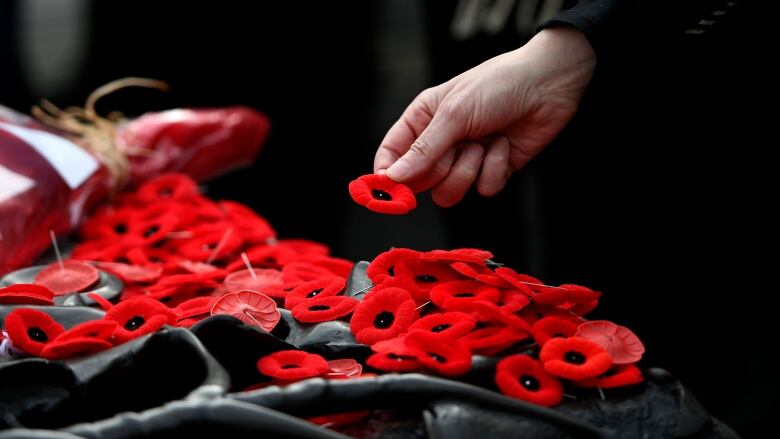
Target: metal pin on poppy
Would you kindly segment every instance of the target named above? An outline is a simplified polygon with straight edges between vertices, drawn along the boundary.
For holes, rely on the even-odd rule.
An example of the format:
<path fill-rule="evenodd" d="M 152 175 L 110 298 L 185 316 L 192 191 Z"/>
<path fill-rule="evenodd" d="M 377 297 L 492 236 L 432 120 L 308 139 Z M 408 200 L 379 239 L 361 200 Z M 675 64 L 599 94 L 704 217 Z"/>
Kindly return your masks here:
<path fill-rule="evenodd" d="M 232 316 L 249 325 L 260 327 L 267 332 L 271 332 L 276 326 L 281 318 L 281 313 L 279 312 L 275 301 L 269 297 L 261 293 L 249 290 L 232 293 L 228 293 L 224 295 L 215 302 L 211 310 L 211 315 L 223 314 Z"/>

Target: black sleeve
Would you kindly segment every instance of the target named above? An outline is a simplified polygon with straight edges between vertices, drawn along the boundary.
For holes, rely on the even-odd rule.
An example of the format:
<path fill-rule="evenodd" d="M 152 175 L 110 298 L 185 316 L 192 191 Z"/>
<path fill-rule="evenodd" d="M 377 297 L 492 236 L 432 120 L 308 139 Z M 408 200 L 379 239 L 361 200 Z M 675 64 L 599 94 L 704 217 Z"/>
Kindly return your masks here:
<path fill-rule="evenodd" d="M 564 25 L 570 25 L 583 32 L 598 56 L 607 51 L 610 45 L 610 39 L 619 38 L 629 24 L 636 21 L 638 13 L 639 0 L 579 0 L 576 6 L 562 11 L 539 26 L 538 31 L 546 28 Z"/>

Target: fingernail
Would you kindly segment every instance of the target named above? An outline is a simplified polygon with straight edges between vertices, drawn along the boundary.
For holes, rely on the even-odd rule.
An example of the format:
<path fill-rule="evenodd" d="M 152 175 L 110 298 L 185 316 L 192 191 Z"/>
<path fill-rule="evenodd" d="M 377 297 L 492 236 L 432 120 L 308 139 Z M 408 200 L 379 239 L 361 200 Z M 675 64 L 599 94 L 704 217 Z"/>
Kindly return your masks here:
<path fill-rule="evenodd" d="M 375 172 L 375 174 L 382 175 L 386 173 L 388 171 L 385 169 L 380 169 Z"/>
<path fill-rule="evenodd" d="M 393 180 L 398 181 L 402 180 L 408 175 L 409 171 L 409 167 L 407 163 L 403 160 L 398 160 L 391 166 L 387 170 L 387 176 Z"/>

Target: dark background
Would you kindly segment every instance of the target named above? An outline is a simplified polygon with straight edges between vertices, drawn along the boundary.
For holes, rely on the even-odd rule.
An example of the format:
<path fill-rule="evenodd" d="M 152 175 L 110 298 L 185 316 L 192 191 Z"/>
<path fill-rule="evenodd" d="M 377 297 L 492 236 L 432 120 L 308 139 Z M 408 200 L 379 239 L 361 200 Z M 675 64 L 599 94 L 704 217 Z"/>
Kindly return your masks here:
<path fill-rule="evenodd" d="M 760 40 L 754 18 L 758 15 L 747 2 L 703 1 L 646 3 L 613 39 L 609 53 L 600 54 L 598 71 L 576 117 L 547 150 L 513 178 L 501 194 L 488 200 L 472 193 L 454 209 L 437 208 L 424 193 L 418 209 L 404 217 L 381 217 L 351 203 L 346 190 L 349 180 L 371 171 L 373 155 L 386 130 L 418 92 L 525 41 L 527 32 L 509 26 L 499 34 L 478 33 L 464 42 L 453 39 L 449 30 L 455 3 L 431 1 L 326 2 L 218 2 L 200 6 L 182 2 L 122 1 L 69 1 L 76 9 L 53 11 L 51 2 L 0 1 L 0 103 L 24 111 L 43 96 L 62 106 L 80 104 L 93 88 L 122 76 L 143 76 L 168 80 L 173 90 L 168 96 L 142 90 L 121 93 L 102 102 L 104 110 L 119 108 L 129 114 L 178 106 L 247 105 L 268 113 L 273 122 L 272 134 L 256 165 L 208 184 L 209 196 L 243 201 L 268 218 L 283 237 L 303 237 L 328 243 L 336 256 L 366 260 L 393 245 L 424 249 L 472 246 L 494 251 L 496 259 L 552 283 L 582 283 L 606 293 L 596 314 L 633 328 L 649 348 L 644 364 L 666 367 L 688 385 L 710 411 L 748 437 L 766 430 L 780 387 L 775 368 L 776 288 L 771 278 L 774 228 L 768 212 L 776 200 L 770 182 L 769 142 L 764 136 L 765 64 L 755 54 Z M 57 17 L 77 14 L 79 21 L 67 28 Z M 76 32 L 79 38 L 57 38 L 56 32 Z M 36 13 L 44 17 L 34 25 L 28 18 Z M 36 71 L 30 59 L 45 62 Z"/>

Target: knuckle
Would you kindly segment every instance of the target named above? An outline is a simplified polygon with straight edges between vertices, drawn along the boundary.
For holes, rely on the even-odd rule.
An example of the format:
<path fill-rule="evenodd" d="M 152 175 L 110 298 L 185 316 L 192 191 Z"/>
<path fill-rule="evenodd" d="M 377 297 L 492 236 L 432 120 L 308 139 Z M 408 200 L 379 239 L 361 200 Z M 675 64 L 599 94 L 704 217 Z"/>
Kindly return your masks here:
<path fill-rule="evenodd" d="M 421 158 L 427 158 L 430 154 L 430 146 L 423 138 L 417 138 L 412 144 L 409 149 L 409 152 Z"/>

